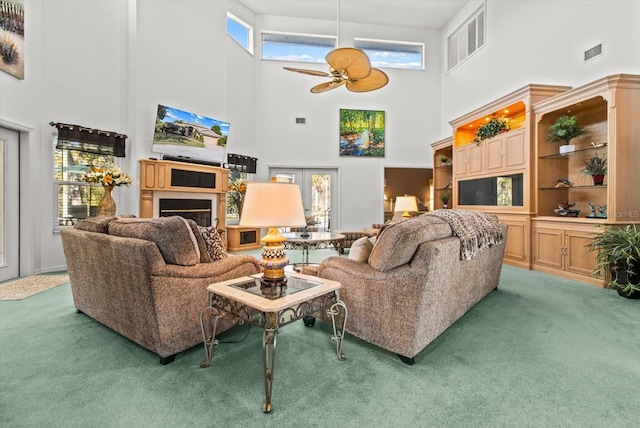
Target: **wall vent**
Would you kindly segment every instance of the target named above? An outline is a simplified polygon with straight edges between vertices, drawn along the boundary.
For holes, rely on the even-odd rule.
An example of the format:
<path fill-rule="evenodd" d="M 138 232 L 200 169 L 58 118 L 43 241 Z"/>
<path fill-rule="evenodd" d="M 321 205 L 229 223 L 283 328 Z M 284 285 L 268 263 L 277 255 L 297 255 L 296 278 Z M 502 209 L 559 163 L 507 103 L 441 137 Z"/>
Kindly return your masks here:
<path fill-rule="evenodd" d="M 447 71 L 450 71 L 463 62 L 485 44 L 485 12 L 483 7 L 475 11 L 473 15 L 462 25 L 451 34 L 447 39 Z"/>
<path fill-rule="evenodd" d="M 294 120 L 297 121 L 294 123 L 299 124 L 306 124 L 306 118 L 302 117 L 298 117 Z"/>
<path fill-rule="evenodd" d="M 603 54 L 603 43 L 601 43 L 585 51 L 584 52 L 584 60 L 585 62 L 590 60 Z"/>

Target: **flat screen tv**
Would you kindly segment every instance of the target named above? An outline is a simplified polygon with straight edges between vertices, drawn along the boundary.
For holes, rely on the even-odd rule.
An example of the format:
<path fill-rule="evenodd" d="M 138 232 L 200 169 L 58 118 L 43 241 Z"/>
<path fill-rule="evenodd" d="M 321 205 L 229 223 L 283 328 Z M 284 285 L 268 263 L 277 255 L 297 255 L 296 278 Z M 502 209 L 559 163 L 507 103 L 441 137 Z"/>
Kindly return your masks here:
<path fill-rule="evenodd" d="M 154 153 L 163 154 L 165 159 L 202 161 L 221 164 L 225 162 L 227 140 L 229 129 L 229 123 L 197 114 L 162 105 L 158 105 L 152 149 Z"/>

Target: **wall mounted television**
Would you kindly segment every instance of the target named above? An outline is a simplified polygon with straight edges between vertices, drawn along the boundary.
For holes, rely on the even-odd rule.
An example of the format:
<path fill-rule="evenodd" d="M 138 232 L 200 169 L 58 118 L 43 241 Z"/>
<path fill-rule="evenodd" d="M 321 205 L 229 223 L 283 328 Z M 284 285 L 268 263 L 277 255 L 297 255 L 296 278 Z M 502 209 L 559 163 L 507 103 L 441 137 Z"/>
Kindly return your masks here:
<path fill-rule="evenodd" d="M 191 161 L 198 163 L 208 163 L 220 165 L 225 162 L 227 137 L 229 132 L 229 123 L 216 119 L 207 117 L 175 108 L 158 104 L 152 148 L 153 153 L 163 154 L 163 159 Z"/>

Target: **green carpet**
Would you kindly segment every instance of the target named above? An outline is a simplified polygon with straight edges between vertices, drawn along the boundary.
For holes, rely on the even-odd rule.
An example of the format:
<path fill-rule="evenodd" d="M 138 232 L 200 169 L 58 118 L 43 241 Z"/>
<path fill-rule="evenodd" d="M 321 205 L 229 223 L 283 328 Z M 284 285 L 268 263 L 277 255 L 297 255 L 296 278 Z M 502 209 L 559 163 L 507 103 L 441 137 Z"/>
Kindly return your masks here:
<path fill-rule="evenodd" d="M 330 325 L 320 322 L 308 329 L 300 322 L 282 328 L 278 334 L 272 414 L 262 414 L 263 395 L 261 329 L 251 327 L 245 340 L 238 343 L 222 343 L 215 351 L 211 368 L 198 368 L 205 353 L 200 345 L 178 355 L 174 363 L 161 367 L 157 356 L 81 314 L 76 314 L 68 283 L 20 301 L 0 301 L 0 427 L 297 427 L 637 427 L 640 390 L 640 301 L 621 298 L 615 292 L 505 265 L 499 289 L 480 302 L 419 355 L 414 366 L 404 365 L 395 355 L 347 335 L 343 348 L 348 360 L 338 362 L 330 336 Z M 230 342 L 242 339 L 247 331 L 246 324 L 221 335 L 221 340 Z"/>

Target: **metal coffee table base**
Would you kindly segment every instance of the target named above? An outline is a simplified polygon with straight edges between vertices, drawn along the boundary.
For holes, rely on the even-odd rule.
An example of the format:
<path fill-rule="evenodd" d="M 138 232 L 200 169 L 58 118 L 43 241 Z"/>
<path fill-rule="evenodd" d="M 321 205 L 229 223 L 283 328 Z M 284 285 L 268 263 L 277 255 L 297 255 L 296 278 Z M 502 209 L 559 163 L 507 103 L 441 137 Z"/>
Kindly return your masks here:
<path fill-rule="evenodd" d="M 247 321 L 264 329 L 263 339 L 265 402 L 263 406 L 263 412 L 270 413 L 272 409 L 272 390 L 274 375 L 274 365 L 278 328 L 285 325 L 323 310 L 332 318 L 333 334 L 330 339 L 336 346 L 336 353 L 339 360 L 347 359 L 342 352 L 342 344 L 347 318 L 347 309 L 345 305 L 339 298 L 339 291 L 336 290 L 327 294 L 297 304 L 277 312 L 262 312 L 228 298 L 210 293 L 210 305 L 203 309 L 200 315 L 201 328 L 205 350 L 205 358 L 201 364 L 202 369 L 208 367 L 213 357 L 213 349 L 219 343 L 215 336 L 218 320 L 223 317 L 230 316 L 232 322 L 241 324 Z M 206 319 L 208 314 L 213 318 L 213 325 L 211 331 L 207 332 Z"/>

